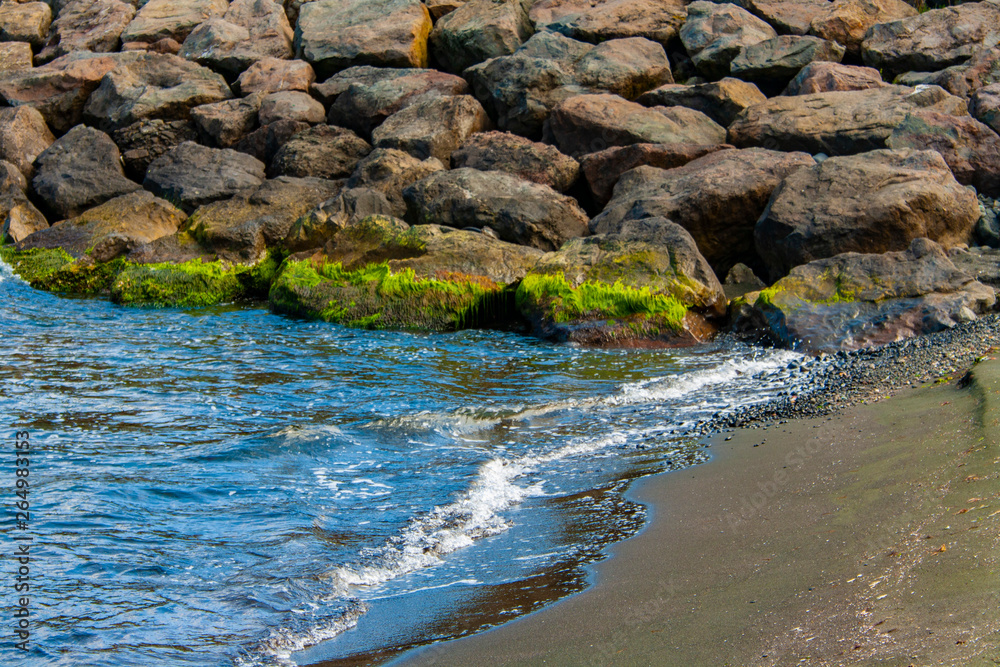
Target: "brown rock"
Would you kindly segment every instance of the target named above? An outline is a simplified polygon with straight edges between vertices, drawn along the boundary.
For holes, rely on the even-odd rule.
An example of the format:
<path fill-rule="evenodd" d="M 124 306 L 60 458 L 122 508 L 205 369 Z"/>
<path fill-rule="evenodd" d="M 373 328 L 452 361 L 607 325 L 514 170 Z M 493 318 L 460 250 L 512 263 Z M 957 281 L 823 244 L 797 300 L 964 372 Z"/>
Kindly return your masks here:
<path fill-rule="evenodd" d="M 36 47 L 40 47 L 45 43 L 52 20 L 52 12 L 48 4 L 44 2 L 2 2 L 0 6 L 0 41 L 23 42 L 28 42 Z"/>
<path fill-rule="evenodd" d="M 185 39 L 179 55 L 231 76 L 240 74 L 254 63 L 265 58 L 288 58 L 292 56 L 293 32 L 282 7 L 271 0 L 234 0 L 222 18 L 212 18 L 199 25 Z"/>
<path fill-rule="evenodd" d="M 988 126 L 996 132 L 1000 132 L 1000 83 L 996 83 L 977 90 L 970 100 L 969 105 L 970 113 L 978 120 Z"/>
<path fill-rule="evenodd" d="M 773 28 L 748 12 L 732 4 L 718 4 L 700 0 L 688 5 L 688 17 L 680 32 L 680 37 L 695 66 L 711 79 L 718 79 L 730 74 L 730 63 L 744 47 L 777 37 Z"/>
<path fill-rule="evenodd" d="M 442 17 L 456 10 L 466 3 L 468 0 L 425 0 L 425 4 L 428 9 L 432 19 L 435 22 Z"/>
<path fill-rule="evenodd" d="M 299 121 L 314 125 L 324 122 L 326 115 L 326 111 L 321 103 L 312 98 L 308 93 L 297 91 L 283 91 L 265 95 L 261 102 L 258 116 L 260 125 L 266 125 L 281 120 L 288 120 Z"/>
<path fill-rule="evenodd" d="M 657 86 L 673 82 L 669 61 L 661 45 L 642 37 L 633 37 L 610 40 L 597 45 L 572 64 L 573 77 L 575 84 L 597 91 L 607 91 L 630 100 Z"/>
<path fill-rule="evenodd" d="M 804 35 L 809 32 L 812 22 L 827 15 L 832 7 L 830 0 L 737 0 L 736 4 L 762 19 L 775 28 L 780 34 Z"/>
<path fill-rule="evenodd" d="M 228 148 L 233 146 L 258 126 L 258 113 L 265 95 L 258 93 L 242 98 L 232 99 L 196 107 L 191 110 L 191 120 L 203 136 L 219 147 Z"/>
<path fill-rule="evenodd" d="M 45 47 L 38 55 L 39 62 L 44 63 L 74 51 L 111 52 L 118 50 L 121 34 L 135 16 L 135 8 L 130 4 L 117 0 L 73 0 L 62 9 L 51 27 L 51 35 Z"/>
<path fill-rule="evenodd" d="M 684 2 L 680 0 L 653 1 L 647 0 L 536 0 L 531 6 L 529 15 L 537 30 L 547 30 L 561 33 L 573 38 L 598 43 L 617 38 L 641 37 L 655 41 L 664 46 L 675 40 L 686 16 Z"/>
<path fill-rule="evenodd" d="M 547 185 L 559 192 L 564 192 L 572 186 L 579 174 L 580 165 L 576 160 L 559 152 L 555 147 L 539 143 L 506 132 L 484 132 L 471 135 L 450 157 L 453 168 L 471 168 L 483 171 L 503 171 L 537 183 Z"/>
<path fill-rule="evenodd" d="M 861 51 L 861 45 L 868 29 L 877 24 L 916 16 L 916 10 L 901 0 L 836 0 L 832 5 L 830 11 L 824 16 L 814 20 L 810 30 L 812 34 L 831 41 L 835 41 L 844 46 L 852 57 L 857 57 Z"/>
<path fill-rule="evenodd" d="M 763 102 L 767 99 L 754 84 L 733 78 L 727 77 L 716 82 L 691 85 L 669 84 L 642 94 L 637 101 L 646 106 L 683 106 L 702 112 L 723 127 L 728 127 L 739 113 L 750 106 Z"/>
<path fill-rule="evenodd" d="M 150 163 L 164 153 L 186 141 L 195 141 L 198 137 L 195 127 L 188 121 L 165 121 L 158 119 L 140 121 L 112 133 L 112 137 L 121 152 L 126 174 L 136 181 L 141 182 Z"/>
<path fill-rule="evenodd" d="M 435 58 L 446 71 L 460 73 L 468 67 L 494 57 L 511 54 L 534 32 L 526 10 L 527 3 L 522 0 L 471 0 L 439 20 L 429 36 Z"/>
<path fill-rule="evenodd" d="M 153 53 L 160 53 L 174 55 L 178 55 L 183 45 L 176 40 L 170 37 L 159 39 L 152 43 L 140 42 L 123 42 L 121 48 L 121 52 L 132 51 L 147 51 Z"/>
<path fill-rule="evenodd" d="M 33 65 L 33 56 L 30 44 L 23 42 L 2 42 L 0 45 L 0 78 L 7 72 L 20 71 L 31 69 Z"/>
<path fill-rule="evenodd" d="M 328 179 L 344 178 L 351 175 L 360 160 L 371 152 L 372 148 L 368 143 L 349 130 L 327 125 L 318 125 L 310 129 L 296 134 L 278 150 L 271 164 L 272 174 L 299 177 L 314 177 Z"/>
<path fill-rule="evenodd" d="M 300 121 L 280 120 L 266 126 L 261 127 L 247 135 L 236 144 L 235 149 L 252 156 L 268 165 L 283 145 L 295 135 L 311 128 L 308 124 Z"/>
<path fill-rule="evenodd" d="M 807 64 L 788 85 L 783 94 L 787 96 L 804 95 L 827 92 L 864 90 L 886 86 L 878 71 L 872 68 L 847 65 L 837 63 L 820 61 Z"/>
<path fill-rule="evenodd" d="M 832 62 L 840 62 L 846 50 L 839 43 L 810 36 L 780 36 L 775 38 L 744 47 L 730 63 L 730 70 L 733 76 L 767 85 L 784 87 L 804 67 L 813 62 L 821 61 Z"/>
<path fill-rule="evenodd" d="M 260 92 L 265 94 L 274 92 L 289 91 L 309 92 L 310 87 L 315 81 L 315 73 L 310 64 L 300 60 L 285 60 L 269 57 L 256 61 L 242 73 L 234 84 L 234 89 L 244 96 Z"/>
<path fill-rule="evenodd" d="M 148 0 L 139 10 L 121 36 L 121 42 L 141 42 L 149 44 L 168 37 L 181 44 L 196 26 L 212 18 L 221 18 L 229 8 L 228 0 Z"/>
<path fill-rule="evenodd" d="M 12 190 L 0 191 L 0 241 L 18 243 L 37 231 L 47 228 L 49 224 L 45 216 L 34 207 L 21 190 Z"/>
<path fill-rule="evenodd" d="M 33 161 L 56 140 L 39 112 L 30 107 L 19 107 L 17 108 L 0 108 L 0 158 L 16 166 L 25 177 L 31 177 L 34 172 Z"/>
<path fill-rule="evenodd" d="M 447 164 L 452 153 L 472 134 L 490 129 L 491 123 L 482 106 L 475 98 L 467 95 L 434 98 L 408 106 L 390 117 L 372 133 L 373 145 L 382 148 L 395 148 L 409 153 L 421 159 L 435 157 Z"/>
<path fill-rule="evenodd" d="M 403 190 L 410 185 L 434 173 L 447 170 L 438 158 L 418 159 L 405 152 L 394 149 L 376 148 L 368 155 L 359 161 L 355 170 L 347 182 L 348 188 L 366 188 L 376 190 L 384 194 L 390 206 L 389 213 L 394 216 L 401 217 L 405 215 L 406 205 L 402 195 Z"/>
<path fill-rule="evenodd" d="M 28 181 L 16 165 L 5 160 L 0 159 L 0 193 L 7 193 L 13 190 L 19 190 L 26 193 Z"/>

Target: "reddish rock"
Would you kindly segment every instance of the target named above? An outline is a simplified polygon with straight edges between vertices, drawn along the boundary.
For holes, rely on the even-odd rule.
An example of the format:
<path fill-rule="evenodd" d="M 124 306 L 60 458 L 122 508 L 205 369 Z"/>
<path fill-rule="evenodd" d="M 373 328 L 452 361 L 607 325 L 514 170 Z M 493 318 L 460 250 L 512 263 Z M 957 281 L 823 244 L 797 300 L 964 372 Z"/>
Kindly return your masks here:
<path fill-rule="evenodd" d="M 265 95 L 260 104 L 258 117 L 260 125 L 266 125 L 281 120 L 288 120 L 299 121 L 314 125 L 324 122 L 326 114 L 324 106 L 306 93 L 298 91 L 283 91 Z"/>
<path fill-rule="evenodd" d="M 229 8 L 228 0 L 148 0 L 141 7 L 134 18 L 121 35 L 122 43 L 137 42 L 151 44 L 165 38 L 169 38 L 181 44 L 195 27 L 212 18 L 221 18 Z"/>
<path fill-rule="evenodd" d="M 837 0 L 831 4 L 830 9 L 824 16 L 813 20 L 810 30 L 811 34 L 836 42 L 844 46 L 852 57 L 857 57 L 860 53 L 862 43 L 869 29 L 878 24 L 916 16 L 916 10 L 901 0 Z"/>
<path fill-rule="evenodd" d="M 39 62 L 44 63 L 74 51 L 109 52 L 116 51 L 119 47 L 121 34 L 135 16 L 135 9 L 132 5 L 120 0 L 73 0 L 62 9 L 51 27 L 51 35 L 45 47 L 38 55 Z"/>
<path fill-rule="evenodd" d="M 21 190 L 0 190 L 0 241 L 18 243 L 37 231 L 48 228 L 49 224 L 44 215 L 35 208 Z"/>
<path fill-rule="evenodd" d="M 562 193 L 571 187 L 579 175 L 580 165 L 575 159 L 563 154 L 554 147 L 536 142 L 506 132 L 482 132 L 471 135 L 450 157 L 453 168 L 471 168 L 483 171 L 503 171 L 537 183 L 547 185 Z"/>
<path fill-rule="evenodd" d="M 832 4 L 829 0 L 738 0 L 736 4 L 762 19 L 775 28 L 780 34 L 804 35 L 808 33 L 814 20 L 823 18 L 830 12 Z"/>
<path fill-rule="evenodd" d="M 309 92 L 311 86 L 315 81 L 315 73 L 310 64 L 300 60 L 286 60 L 275 58 L 264 58 L 254 63 L 241 74 L 234 85 L 234 89 L 244 96 L 251 95 L 255 93 L 269 93 L 285 91 L 294 91 Z"/>
<path fill-rule="evenodd" d="M 34 174 L 34 160 L 55 141 L 55 137 L 49 129 L 40 113 L 31 107 L 21 107 L 17 108 L 0 108 L 0 160 L 4 160 L 14 165 L 28 179 Z"/>
<path fill-rule="evenodd" d="M 223 18 L 212 18 L 199 25 L 185 39 L 179 55 L 231 76 L 238 75 L 254 63 L 265 58 L 288 58 L 292 56 L 293 31 L 282 8 L 272 0 L 233 0 Z"/>
<path fill-rule="evenodd" d="M 871 89 L 885 86 L 878 71 L 872 68 L 847 65 L 837 63 L 820 61 L 811 63 L 805 66 L 788 85 L 783 94 L 789 96 L 839 91 L 850 91 Z"/>

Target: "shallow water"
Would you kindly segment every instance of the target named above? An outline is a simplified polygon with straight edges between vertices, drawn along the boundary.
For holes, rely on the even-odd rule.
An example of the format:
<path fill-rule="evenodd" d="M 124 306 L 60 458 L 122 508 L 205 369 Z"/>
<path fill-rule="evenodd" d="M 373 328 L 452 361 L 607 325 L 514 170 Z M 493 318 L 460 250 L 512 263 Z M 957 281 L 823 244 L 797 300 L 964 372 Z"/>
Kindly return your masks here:
<path fill-rule="evenodd" d="M 513 333 L 471 331 L 444 335 L 359 331 L 274 316 L 259 308 L 231 307 L 185 311 L 123 309 L 103 300 L 61 298 L 32 290 L 0 267 L 5 353 L 0 360 L 0 398 L 9 444 L 15 431 L 31 432 L 32 636 L 27 656 L 6 639 L 0 647 L 0 663 L 34 665 L 253 665 L 375 662 L 401 648 L 474 631 L 536 608 L 586 585 L 581 565 L 599 558 L 604 545 L 633 533 L 642 525 L 643 509 L 622 499 L 629 479 L 702 461 L 707 454 L 687 432 L 698 419 L 789 390 L 779 373 L 797 354 L 720 345 L 685 351 L 586 350 L 543 342 Z M 14 502 L 13 447 L 7 447 L 2 482 L 7 506 Z M 7 549 L 15 532 L 13 510 L 3 515 Z"/>

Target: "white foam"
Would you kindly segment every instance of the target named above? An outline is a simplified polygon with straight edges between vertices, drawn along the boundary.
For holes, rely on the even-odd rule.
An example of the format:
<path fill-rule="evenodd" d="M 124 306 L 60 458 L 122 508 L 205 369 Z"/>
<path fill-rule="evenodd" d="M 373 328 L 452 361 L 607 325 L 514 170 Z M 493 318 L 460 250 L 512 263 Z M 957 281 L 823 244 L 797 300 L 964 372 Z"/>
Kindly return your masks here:
<path fill-rule="evenodd" d="M 359 618 L 368 611 L 364 603 L 356 602 L 347 609 L 344 614 L 334 619 L 327 620 L 304 631 L 282 628 L 272 630 L 270 636 L 245 655 L 237 657 L 234 661 L 235 667 L 267 667 L 278 665 L 285 667 L 294 667 L 298 664 L 290 658 L 292 654 L 334 637 L 356 626 Z"/>

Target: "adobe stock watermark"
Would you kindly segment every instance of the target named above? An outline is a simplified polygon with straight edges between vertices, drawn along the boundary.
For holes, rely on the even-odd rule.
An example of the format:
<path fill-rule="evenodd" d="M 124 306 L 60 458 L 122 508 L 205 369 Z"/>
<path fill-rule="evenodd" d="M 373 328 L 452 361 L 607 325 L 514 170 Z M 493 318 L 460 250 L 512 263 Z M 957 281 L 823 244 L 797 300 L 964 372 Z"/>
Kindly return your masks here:
<path fill-rule="evenodd" d="M 14 647 L 18 650 L 28 652 L 31 635 L 31 549 L 34 537 L 30 534 L 30 467 L 32 451 L 29 432 L 17 431 L 14 437 L 14 496 L 12 500 L 14 519 L 13 539 L 14 551 L 12 558 L 14 566 L 12 587 L 14 591 L 13 620 Z"/>

